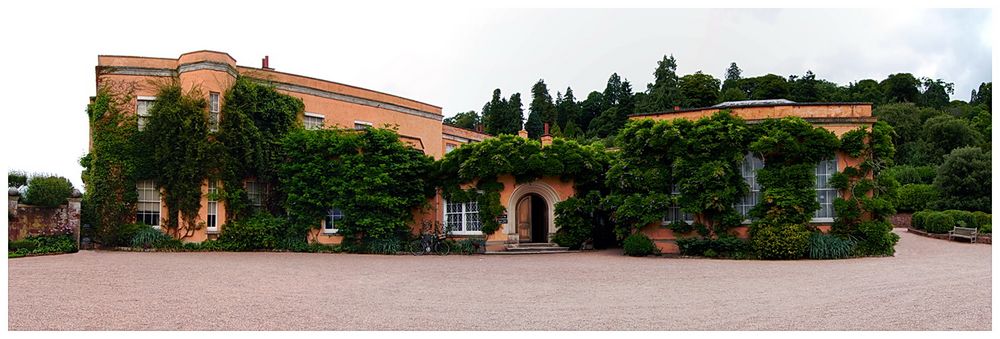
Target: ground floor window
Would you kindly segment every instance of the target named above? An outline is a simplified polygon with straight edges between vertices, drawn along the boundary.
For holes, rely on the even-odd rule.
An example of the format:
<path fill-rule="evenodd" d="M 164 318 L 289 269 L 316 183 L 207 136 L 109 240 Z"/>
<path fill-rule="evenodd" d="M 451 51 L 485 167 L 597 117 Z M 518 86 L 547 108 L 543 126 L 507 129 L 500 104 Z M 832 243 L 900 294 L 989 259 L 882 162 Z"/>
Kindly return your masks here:
<path fill-rule="evenodd" d="M 764 164 L 763 160 L 751 153 L 747 153 L 741 165 L 741 173 L 750 190 L 733 206 L 743 218 L 745 223 L 749 223 L 750 219 L 749 211 L 759 203 L 761 198 L 761 188 L 757 181 L 757 171 L 763 168 Z"/>
<path fill-rule="evenodd" d="M 137 181 L 137 194 L 138 192 L 137 207 L 136 222 L 156 227 L 160 227 L 160 210 L 161 204 L 160 197 L 160 193 L 154 181 L 150 180 Z"/>
<path fill-rule="evenodd" d="M 671 197 L 675 199 L 672 203 L 663 219 L 663 224 L 668 224 L 672 223 L 676 221 L 683 221 L 691 225 L 694 221 L 694 215 L 690 213 L 683 212 L 679 204 L 676 200 L 680 196 L 679 185 L 673 184 L 671 190 Z"/>
<path fill-rule="evenodd" d="M 217 183 L 214 181 L 209 181 L 208 187 L 207 218 L 206 223 L 207 231 L 212 232 L 218 232 L 218 194 Z"/>
<path fill-rule="evenodd" d="M 245 184 L 246 193 L 249 200 L 251 206 L 255 207 L 259 207 L 263 206 L 264 201 L 264 197 L 267 192 L 267 188 L 265 184 L 252 181 L 247 181 Z"/>
<path fill-rule="evenodd" d="M 322 225 L 323 233 L 328 234 L 334 234 L 338 232 L 338 225 L 344 217 L 343 213 L 340 209 L 332 208 L 327 211 L 327 214 L 324 220 Z"/>
<path fill-rule="evenodd" d="M 813 222 L 832 222 L 835 217 L 835 212 L 833 206 L 833 202 L 838 196 L 838 190 L 830 186 L 829 182 L 831 177 L 837 172 L 837 159 L 836 157 L 822 161 L 817 164 L 815 171 L 815 187 L 817 198 L 820 208 L 814 213 Z"/>
<path fill-rule="evenodd" d="M 444 200 L 444 212 L 445 226 L 448 231 L 453 234 L 480 234 L 482 225 L 479 216 L 479 211 L 478 202 L 474 201 L 463 203 L 450 203 Z"/>

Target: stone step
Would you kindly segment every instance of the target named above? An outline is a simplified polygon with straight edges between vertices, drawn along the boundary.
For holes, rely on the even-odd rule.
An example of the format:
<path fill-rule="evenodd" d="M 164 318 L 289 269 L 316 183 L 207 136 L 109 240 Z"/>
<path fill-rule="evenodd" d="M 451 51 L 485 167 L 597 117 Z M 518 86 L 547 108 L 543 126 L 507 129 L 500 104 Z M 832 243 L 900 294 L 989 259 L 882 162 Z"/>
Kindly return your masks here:
<path fill-rule="evenodd" d="M 563 247 L 550 246 L 546 247 L 506 247 L 504 251 L 513 252 L 558 252 L 567 251 L 569 247 Z"/>
<path fill-rule="evenodd" d="M 521 243 L 517 244 L 511 244 L 505 245 L 508 247 L 532 248 L 558 247 L 558 245 L 554 243 Z"/>
<path fill-rule="evenodd" d="M 518 255 L 541 254 L 553 254 L 572 253 L 576 253 L 580 252 L 575 250 L 573 251 L 566 250 L 554 251 L 538 251 L 532 250 L 530 251 L 488 251 L 484 253 L 487 255 Z"/>

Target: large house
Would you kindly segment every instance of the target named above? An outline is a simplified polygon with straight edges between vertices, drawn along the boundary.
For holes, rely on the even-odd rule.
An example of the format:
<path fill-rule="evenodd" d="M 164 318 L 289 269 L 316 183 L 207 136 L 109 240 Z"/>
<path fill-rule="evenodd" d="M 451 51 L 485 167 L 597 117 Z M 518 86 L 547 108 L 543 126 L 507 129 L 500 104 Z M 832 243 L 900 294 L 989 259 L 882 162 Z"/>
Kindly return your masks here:
<path fill-rule="evenodd" d="M 266 56 L 260 68 L 241 66 L 227 53 L 211 51 L 196 51 L 169 58 L 100 55 L 96 69 L 97 87 L 108 81 L 133 83 L 136 87 L 134 109 L 140 129 L 149 109 L 155 101 L 158 88 L 154 84 L 157 79 L 177 78 L 183 90 L 200 89 L 209 104 L 209 121 L 218 121 L 226 91 L 240 75 L 269 82 L 280 92 L 302 99 L 305 107 L 301 120 L 305 127 L 336 126 L 343 128 L 395 125 L 402 140 L 436 159 L 462 144 L 481 141 L 490 135 L 443 124 L 441 107 L 373 90 L 277 71 L 269 66 Z M 575 195 L 572 183 L 549 177 L 526 183 L 518 183 L 509 175 L 498 179 L 505 186 L 500 198 L 508 213 L 501 218 L 501 229 L 489 238 L 491 245 L 527 243 L 548 243 L 555 232 L 555 204 Z M 712 107 L 637 114 L 630 119 L 697 119 L 725 109 L 751 123 L 762 119 L 796 116 L 840 135 L 861 126 L 871 126 L 876 120 L 871 114 L 871 105 L 864 103 L 797 103 L 781 100 L 724 103 Z M 477 203 L 449 203 L 439 195 L 429 201 L 430 208 L 414 213 L 414 228 L 422 220 L 434 220 L 450 227 L 454 236 L 461 237 L 481 235 Z M 816 193 L 821 206 L 812 220 L 822 228 L 829 227 L 834 217 L 832 203 L 838 192 L 826 183 L 832 174 L 858 161 L 838 153 L 835 158 L 816 164 Z M 226 223 L 224 201 L 209 200 L 220 184 L 206 181 L 202 184 L 203 198 L 197 220 L 205 223 L 205 227 L 190 234 L 182 240 L 194 243 L 217 237 Z M 167 208 L 154 181 L 139 181 L 136 220 L 157 227 L 162 223 Z M 333 208 L 324 220 L 317 220 L 317 228 L 309 234 L 309 240 L 327 244 L 338 243 L 343 239 L 337 234 L 337 220 L 350 217 Z M 756 170 L 764 165 L 761 160 L 748 155 L 743 165 L 743 175 L 752 190 L 736 207 L 744 215 L 758 202 L 760 191 L 755 179 Z M 665 253 L 677 253 L 676 238 L 670 230 L 659 225 L 649 225 L 641 231 L 650 236 Z M 674 208 L 663 218 L 663 225 L 678 220 L 694 223 L 699 217 Z M 261 188 L 249 180 L 244 185 L 252 201 Z M 543 145 L 551 142 L 551 136 L 545 135 L 542 141 Z M 737 230 L 745 235 L 746 227 Z"/>

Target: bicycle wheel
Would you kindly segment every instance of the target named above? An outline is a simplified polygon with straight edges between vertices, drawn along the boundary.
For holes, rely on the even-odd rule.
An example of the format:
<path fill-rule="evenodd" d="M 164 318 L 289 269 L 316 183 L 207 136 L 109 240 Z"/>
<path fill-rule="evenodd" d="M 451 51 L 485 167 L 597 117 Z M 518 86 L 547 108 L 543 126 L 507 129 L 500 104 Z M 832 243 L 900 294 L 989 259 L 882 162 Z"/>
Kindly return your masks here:
<path fill-rule="evenodd" d="M 441 255 L 448 255 L 450 251 L 450 246 L 446 243 L 442 242 L 438 242 L 434 247 L 436 254 Z"/>
<path fill-rule="evenodd" d="M 418 240 L 411 241 L 409 245 L 409 249 L 410 253 L 416 256 L 422 255 L 426 252 L 426 248 L 423 241 L 418 239 Z"/>

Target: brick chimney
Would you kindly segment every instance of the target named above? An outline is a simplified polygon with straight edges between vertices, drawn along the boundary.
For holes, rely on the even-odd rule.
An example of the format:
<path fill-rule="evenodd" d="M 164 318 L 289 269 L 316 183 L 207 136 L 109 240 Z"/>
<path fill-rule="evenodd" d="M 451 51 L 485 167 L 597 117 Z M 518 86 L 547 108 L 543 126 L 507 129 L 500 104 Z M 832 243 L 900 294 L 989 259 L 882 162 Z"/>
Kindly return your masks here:
<path fill-rule="evenodd" d="M 673 106 L 673 110 L 675 111 L 679 111 L 680 110 L 680 106 Z"/>
<path fill-rule="evenodd" d="M 266 57 L 262 58 L 262 69 L 269 70 L 273 70 L 273 68 L 270 68 L 269 65 L 269 56 L 265 55 L 265 56 Z"/>
<path fill-rule="evenodd" d="M 549 123 L 544 123 L 543 127 L 544 129 L 544 133 L 541 137 L 541 143 L 543 147 L 547 146 L 552 144 L 553 137 L 551 135 L 549 131 Z"/>

